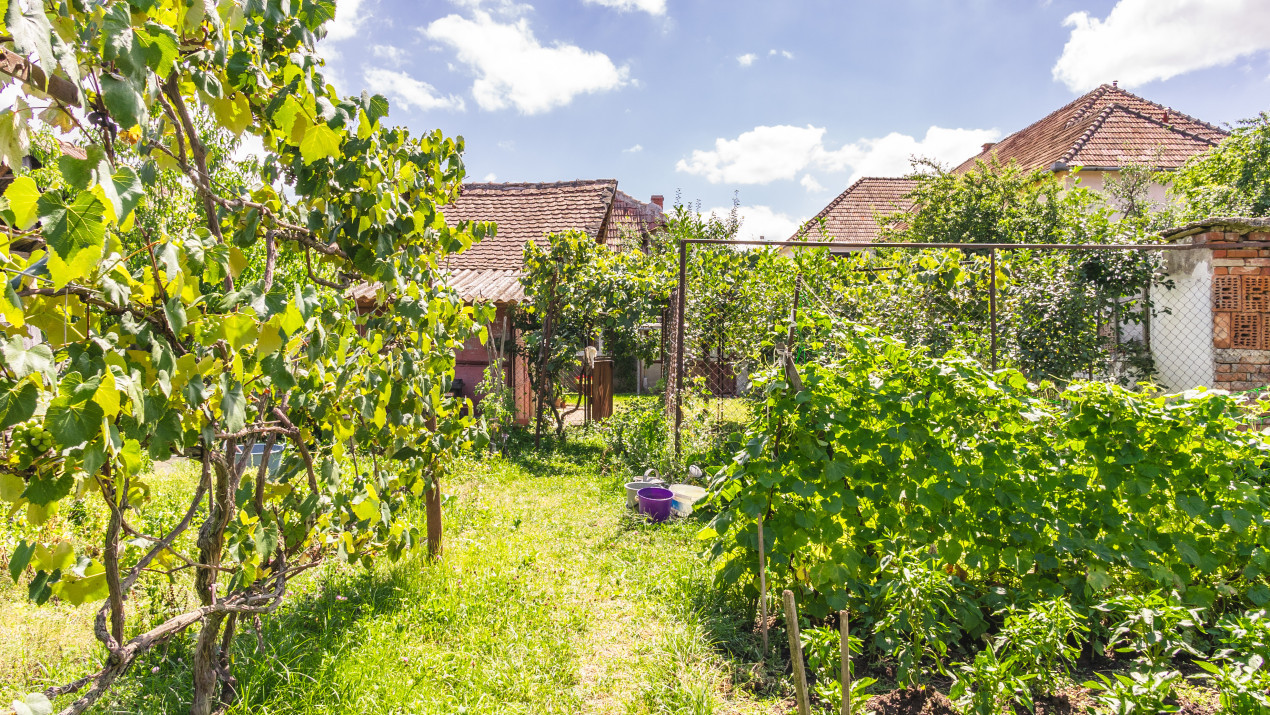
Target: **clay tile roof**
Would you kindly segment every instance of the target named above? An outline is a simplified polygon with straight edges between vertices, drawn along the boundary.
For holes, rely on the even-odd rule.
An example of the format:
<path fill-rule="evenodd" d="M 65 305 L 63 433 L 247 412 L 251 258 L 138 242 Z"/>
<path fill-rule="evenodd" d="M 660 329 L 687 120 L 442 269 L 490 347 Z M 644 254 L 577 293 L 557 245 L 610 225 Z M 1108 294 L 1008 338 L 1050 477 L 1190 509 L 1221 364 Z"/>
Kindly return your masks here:
<path fill-rule="evenodd" d="M 546 234 L 578 230 L 599 238 L 617 190 L 616 180 L 597 180 L 548 183 L 464 183 L 457 200 L 442 209 L 448 223 L 452 225 L 462 220 L 495 222 L 497 226 L 494 236 L 487 236 L 464 252 L 446 259 L 445 267 L 453 271 L 498 269 L 503 270 L 519 270 L 522 265 L 523 245 L 531 239 L 545 245 Z"/>
<path fill-rule="evenodd" d="M 508 269 L 461 269 L 450 272 L 449 285 L 457 291 L 464 301 L 501 303 L 520 302 L 524 300 L 524 289 L 520 281 L 521 271 Z"/>
<path fill-rule="evenodd" d="M 1178 168 L 1191 156 L 1211 148 L 1227 136 L 1227 132 L 1215 126 L 1137 96 L 1113 85 L 1102 85 L 1029 126 L 1009 136 L 959 165 L 954 171 L 963 172 L 973 168 L 977 160 L 987 161 L 994 154 L 1000 163 L 1014 161 L 1027 170 L 1039 168 L 1060 170 L 1072 166 L 1098 167 L 1104 169 L 1117 168 L 1130 163 L 1142 163 L 1166 169 Z"/>
<path fill-rule="evenodd" d="M 905 196 L 914 189 L 915 180 L 908 178 L 886 178 L 866 177 L 856 181 L 795 233 L 790 240 L 812 241 L 830 238 L 836 241 L 874 241 L 881 230 L 876 221 L 876 216 L 905 212 L 911 208 L 911 203 Z M 823 218 L 823 235 L 821 224 Z"/>

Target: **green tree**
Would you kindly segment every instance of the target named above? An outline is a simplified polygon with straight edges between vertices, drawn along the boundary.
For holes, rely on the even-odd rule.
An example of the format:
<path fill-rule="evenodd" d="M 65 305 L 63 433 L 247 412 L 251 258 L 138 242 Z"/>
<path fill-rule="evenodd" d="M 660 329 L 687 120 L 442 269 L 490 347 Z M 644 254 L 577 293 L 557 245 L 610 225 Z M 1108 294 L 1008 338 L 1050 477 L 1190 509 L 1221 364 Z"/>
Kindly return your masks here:
<path fill-rule="evenodd" d="M 462 178 L 462 143 L 435 132 L 419 137 L 381 124 L 389 107 L 383 96 L 339 97 L 323 77 L 314 46 L 336 11 L 332 0 L 196 3 L 179 0 L 109 0 L 97 3 L 7 2 L 0 43 L 27 82 L 14 105 L 0 112 L 0 153 L 14 167 L 43 125 L 76 130 L 86 158 L 60 156 L 46 182 L 19 175 L 0 201 L 3 331 L 0 368 L 0 429 L 12 429 L 0 466 L 0 499 L 36 526 L 75 496 L 100 498 L 111 516 L 99 549 L 77 551 L 68 543 L 22 543 L 7 565 L 14 579 L 27 578 L 33 600 L 102 601 L 94 630 L 106 652 L 103 670 L 45 695 L 79 695 L 63 712 L 87 710 L 146 651 L 194 627 L 192 713 L 209 714 L 236 694 L 229 656 L 238 621 L 276 609 L 292 578 L 330 558 L 361 561 L 401 555 L 420 538 L 400 517 L 413 495 L 435 494 L 448 458 L 483 437 L 447 393 L 456 350 L 489 319 L 488 311 L 469 307 L 443 282 L 437 259 L 482 237 L 484 224 L 447 227 L 439 208 L 454 197 Z M 145 534 L 135 526 L 148 505 L 142 456 L 182 455 L 203 465 L 183 518 L 160 533 Z M 188 578 L 200 605 L 131 635 L 124 630 L 130 595 L 155 573 Z M 265 149 L 258 183 L 217 154 L 248 133 L 259 137 Z M 248 469 L 250 451 L 285 444 L 281 469 Z M 380 310 L 361 314 L 347 293 L 354 284 L 374 287 Z M 356 469 L 357 455 L 370 456 L 371 469 Z M 303 272 L 294 282 L 279 267 Z"/>
<path fill-rule="evenodd" d="M 549 235 L 546 248 L 526 241 L 524 252 L 526 302 L 516 314 L 518 328 L 522 331 L 523 343 L 518 349 L 527 358 L 530 386 L 538 400 L 535 415 L 536 434 L 540 437 L 544 411 L 550 409 L 555 417 L 557 436 L 563 435 L 564 418 L 555 404 L 563 389 L 562 382 L 566 370 L 578 364 L 575 355 L 603 336 L 612 344 L 619 341 L 635 346 L 639 359 L 651 358 L 655 345 L 638 331 L 640 326 L 657 318 L 667 301 L 670 277 L 663 250 L 613 252 L 582 232 L 575 231 Z"/>
<path fill-rule="evenodd" d="M 908 196 L 915 208 L 911 211 L 884 217 L 884 235 L 885 240 L 924 243 L 1108 243 L 1113 233 L 1110 229 L 1111 210 L 1097 194 L 1082 186 L 1066 187 L 1062 179 L 1043 169 L 1025 171 L 1013 162 L 1001 164 L 994 159 L 990 162 L 978 162 L 973 170 L 955 174 L 923 160 L 915 165 L 915 186 Z"/>
<path fill-rule="evenodd" d="M 1232 133 L 1213 150 L 1193 157 L 1178 171 L 1172 189 L 1183 202 L 1182 215 L 1190 221 L 1213 217 L 1261 217 L 1270 215 L 1270 112 L 1263 112 L 1256 117 L 1242 120 Z"/>

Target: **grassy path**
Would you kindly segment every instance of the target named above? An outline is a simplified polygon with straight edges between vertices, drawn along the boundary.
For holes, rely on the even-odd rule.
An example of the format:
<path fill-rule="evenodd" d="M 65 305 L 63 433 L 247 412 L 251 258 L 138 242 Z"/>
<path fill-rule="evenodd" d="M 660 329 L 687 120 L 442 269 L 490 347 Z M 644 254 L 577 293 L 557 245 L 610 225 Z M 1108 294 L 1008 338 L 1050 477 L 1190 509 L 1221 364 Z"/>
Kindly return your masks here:
<path fill-rule="evenodd" d="M 555 452 L 527 453 L 514 460 L 469 462 L 447 483 L 447 552 L 438 565 L 416 560 L 390 567 L 334 569 L 311 583 L 284 610 L 264 623 L 263 648 L 257 653 L 251 634 L 243 637 L 234 663 L 243 698 L 231 713 L 768 713 L 784 711 L 775 698 L 760 701 L 751 690 L 733 687 L 757 656 L 755 639 L 734 629 L 746 616 L 716 593 L 694 537 L 701 523 L 693 520 L 658 526 L 645 525 L 627 515 L 618 479 L 597 475 L 598 449 L 582 442 Z M 187 656 L 175 647 L 133 671 L 134 677 L 106 711 L 180 713 Z"/>

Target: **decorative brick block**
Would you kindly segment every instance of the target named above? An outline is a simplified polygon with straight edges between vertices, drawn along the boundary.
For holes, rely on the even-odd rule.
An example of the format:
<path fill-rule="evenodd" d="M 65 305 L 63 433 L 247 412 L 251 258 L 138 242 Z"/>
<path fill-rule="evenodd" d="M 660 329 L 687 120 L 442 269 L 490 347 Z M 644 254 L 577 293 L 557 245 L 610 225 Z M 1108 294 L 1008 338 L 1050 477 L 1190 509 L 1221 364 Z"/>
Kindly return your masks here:
<path fill-rule="evenodd" d="M 1213 339 L 1215 348 L 1223 349 L 1231 347 L 1230 329 L 1231 323 L 1231 313 L 1226 312 L 1214 313 L 1214 318 Z"/>
<path fill-rule="evenodd" d="M 1232 314 L 1231 323 L 1231 344 L 1233 348 L 1254 349 L 1259 349 L 1263 347 L 1262 324 L 1261 314 L 1240 312 Z"/>
<path fill-rule="evenodd" d="M 1244 276 L 1241 280 L 1242 291 L 1241 296 L 1243 310 L 1251 312 L 1265 312 L 1270 311 L 1270 277 L 1258 275 L 1259 276 Z"/>
<path fill-rule="evenodd" d="M 1237 276 L 1214 276 L 1213 285 L 1213 309 L 1217 311 L 1237 311 L 1242 310 L 1240 280 Z"/>

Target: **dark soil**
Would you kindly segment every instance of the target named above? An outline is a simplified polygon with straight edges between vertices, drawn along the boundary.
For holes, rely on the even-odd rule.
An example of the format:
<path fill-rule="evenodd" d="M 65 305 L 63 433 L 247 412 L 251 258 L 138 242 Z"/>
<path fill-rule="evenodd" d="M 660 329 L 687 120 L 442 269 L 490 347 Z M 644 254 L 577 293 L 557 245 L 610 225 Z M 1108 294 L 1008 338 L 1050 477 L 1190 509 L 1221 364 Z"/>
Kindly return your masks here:
<path fill-rule="evenodd" d="M 1035 715 L 1074 715 L 1086 713 L 1093 703 L 1082 688 L 1072 688 L 1062 690 L 1057 693 L 1039 696 L 1035 698 Z M 1023 708 L 1015 708 L 1021 711 Z"/>
<path fill-rule="evenodd" d="M 910 687 L 872 698 L 866 704 L 866 710 L 873 710 L 878 715 L 957 715 L 952 702 L 943 694 L 931 688 Z"/>

